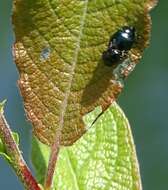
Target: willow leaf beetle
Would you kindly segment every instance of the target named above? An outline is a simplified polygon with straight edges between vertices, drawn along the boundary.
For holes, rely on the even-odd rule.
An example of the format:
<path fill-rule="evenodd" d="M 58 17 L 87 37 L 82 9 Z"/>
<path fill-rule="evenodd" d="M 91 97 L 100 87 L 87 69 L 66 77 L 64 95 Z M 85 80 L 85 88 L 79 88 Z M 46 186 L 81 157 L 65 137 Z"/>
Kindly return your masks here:
<path fill-rule="evenodd" d="M 103 56 L 102 56 L 105 63 L 108 66 L 116 65 L 119 61 L 123 60 L 127 55 L 128 52 L 132 47 L 135 41 L 135 29 L 136 28 L 132 27 L 125 26 L 119 30 L 110 38 L 110 42 L 109 42 L 107 50 L 103 52 Z"/>

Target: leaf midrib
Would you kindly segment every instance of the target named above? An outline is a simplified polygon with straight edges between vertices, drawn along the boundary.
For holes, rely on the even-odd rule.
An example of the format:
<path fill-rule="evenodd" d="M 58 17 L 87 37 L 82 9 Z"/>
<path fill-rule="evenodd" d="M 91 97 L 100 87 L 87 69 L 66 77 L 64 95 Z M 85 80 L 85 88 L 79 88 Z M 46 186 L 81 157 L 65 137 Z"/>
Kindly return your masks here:
<path fill-rule="evenodd" d="M 59 129 L 58 130 L 60 131 L 60 135 L 61 135 L 61 131 L 63 127 L 64 121 L 64 116 L 66 112 L 66 109 L 68 104 L 68 100 L 71 90 L 72 83 L 75 69 L 76 63 L 77 65 L 78 56 L 80 49 L 80 44 L 83 33 L 83 30 L 84 26 L 87 13 L 88 4 L 88 0 L 86 0 L 84 3 L 83 14 L 81 20 L 79 35 L 79 38 L 78 36 L 76 44 L 76 49 L 74 53 L 74 58 L 72 62 L 72 68 L 70 74 L 69 84 L 67 88 L 67 90 L 65 94 L 65 97 L 62 103 L 61 108 L 60 118 L 59 127 L 58 125 Z"/>

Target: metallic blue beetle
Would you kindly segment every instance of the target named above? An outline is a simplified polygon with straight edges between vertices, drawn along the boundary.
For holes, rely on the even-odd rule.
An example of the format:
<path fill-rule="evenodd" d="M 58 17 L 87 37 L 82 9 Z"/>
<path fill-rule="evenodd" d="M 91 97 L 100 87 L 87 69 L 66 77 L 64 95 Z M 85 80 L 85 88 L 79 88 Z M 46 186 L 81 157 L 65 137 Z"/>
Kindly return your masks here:
<path fill-rule="evenodd" d="M 125 58 L 126 57 L 128 52 L 132 47 L 135 41 L 135 29 L 136 28 L 132 27 L 125 26 L 114 34 L 111 38 L 109 43 L 108 48 L 107 50 L 103 52 L 103 56 L 102 56 L 104 61 L 107 66 L 111 66 L 115 65 Z"/>

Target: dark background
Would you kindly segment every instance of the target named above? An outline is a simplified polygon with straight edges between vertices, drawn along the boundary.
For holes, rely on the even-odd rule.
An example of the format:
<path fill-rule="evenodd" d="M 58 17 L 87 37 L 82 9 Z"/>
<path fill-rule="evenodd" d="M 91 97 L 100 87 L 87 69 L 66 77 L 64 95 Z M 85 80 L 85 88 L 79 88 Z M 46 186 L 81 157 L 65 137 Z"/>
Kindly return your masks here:
<path fill-rule="evenodd" d="M 146 50 L 143 58 L 140 64 L 136 68 L 127 81 L 125 88 L 119 99 L 119 103 L 127 116 L 131 124 L 141 169 L 141 173 L 144 190 L 168 190 L 168 129 L 168 64 L 167 60 L 168 52 L 168 1 L 162 0 L 156 8 L 151 13 L 153 22 L 152 37 L 150 47 Z M 11 47 L 14 39 L 10 19 L 12 0 L 0 0 L 0 100 L 7 99 L 7 105 L 5 110 L 7 119 L 13 130 L 19 133 L 21 141 L 21 148 L 28 162 L 30 161 L 28 154 L 30 150 L 30 137 L 31 127 L 26 121 L 21 98 L 17 89 L 16 82 L 18 78 L 18 74 L 15 65 L 12 60 Z M 21 190 L 23 189 L 20 183 L 11 169 L 1 157 L 0 159 L 0 189 L 7 190 Z"/>

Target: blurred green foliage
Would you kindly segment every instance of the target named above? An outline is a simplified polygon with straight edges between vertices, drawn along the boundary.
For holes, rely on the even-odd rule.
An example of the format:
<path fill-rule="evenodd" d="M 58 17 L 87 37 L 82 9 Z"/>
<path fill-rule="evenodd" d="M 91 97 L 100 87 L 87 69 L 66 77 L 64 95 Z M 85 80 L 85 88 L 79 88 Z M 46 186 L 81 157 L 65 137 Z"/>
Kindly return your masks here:
<path fill-rule="evenodd" d="M 162 0 L 152 12 L 153 27 L 152 30 L 152 37 L 150 47 L 146 50 L 143 58 L 140 64 L 136 68 L 127 81 L 125 88 L 120 97 L 118 102 L 124 111 L 131 124 L 137 149 L 139 159 L 144 190 L 164 190 L 168 189 L 168 183 L 167 179 L 168 175 L 168 166 L 167 162 L 168 158 L 168 117 L 167 119 L 168 111 L 168 84 L 167 86 L 168 78 L 167 47 L 168 47 L 168 24 L 167 20 L 168 14 L 168 1 L 164 1 Z M 26 160 L 30 160 L 28 154 L 30 149 L 29 146 L 31 129 L 25 117 L 22 102 L 16 83 L 18 76 L 17 70 L 12 60 L 12 51 L 11 49 L 14 38 L 11 25 L 11 8 L 12 0 L 1 0 L 0 3 L 0 100 L 6 99 L 8 100 L 6 108 L 7 120 L 14 130 L 20 134 L 21 144 L 21 148 L 26 156 Z M 0 187 L 6 190 L 10 189 L 15 190 L 19 190 L 23 189 L 11 170 L 1 158 L 0 161 Z"/>

